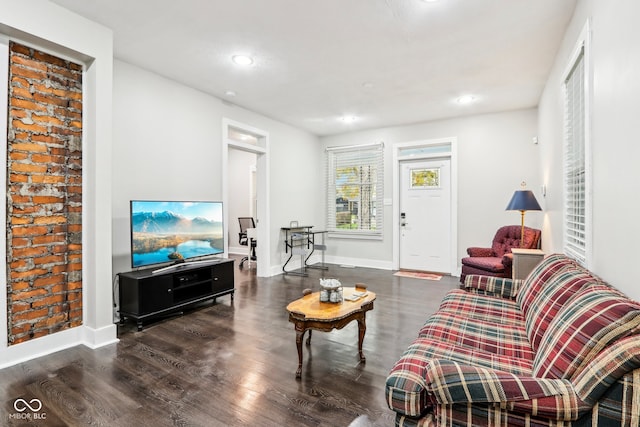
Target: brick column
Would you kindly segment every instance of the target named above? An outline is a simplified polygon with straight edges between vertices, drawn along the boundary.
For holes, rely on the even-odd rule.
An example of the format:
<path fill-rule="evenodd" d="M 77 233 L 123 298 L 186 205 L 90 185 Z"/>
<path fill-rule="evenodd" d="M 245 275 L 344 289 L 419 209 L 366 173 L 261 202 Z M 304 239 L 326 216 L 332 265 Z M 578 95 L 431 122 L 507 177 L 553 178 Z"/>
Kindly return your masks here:
<path fill-rule="evenodd" d="M 7 296 L 8 344 L 15 344 L 77 326 L 82 322 L 82 66 L 19 44 L 11 42 L 10 47 L 8 138 L 7 143 Z"/>

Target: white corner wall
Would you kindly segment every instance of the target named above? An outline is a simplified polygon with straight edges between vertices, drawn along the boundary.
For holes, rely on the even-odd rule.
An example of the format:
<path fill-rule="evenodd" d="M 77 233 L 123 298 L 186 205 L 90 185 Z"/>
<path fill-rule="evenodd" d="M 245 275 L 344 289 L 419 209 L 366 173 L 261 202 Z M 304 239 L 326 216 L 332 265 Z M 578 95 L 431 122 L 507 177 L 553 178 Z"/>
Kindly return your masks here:
<path fill-rule="evenodd" d="M 591 36 L 591 134 L 593 174 L 592 186 L 593 238 L 591 270 L 636 300 L 640 300 L 640 291 L 632 267 L 638 261 L 640 228 L 637 224 L 637 213 L 640 207 L 640 175 L 638 167 L 640 148 L 637 136 L 640 132 L 640 105 L 637 98 L 640 93 L 640 50 L 638 46 L 640 31 L 637 21 L 640 16 L 640 3 L 636 0 L 620 0 L 613 3 L 591 0 L 580 0 L 555 62 L 540 103 L 539 129 L 543 175 L 548 188 L 548 208 L 546 212 L 542 248 L 547 252 L 562 252 L 562 150 L 563 134 L 562 73 L 567 64 L 579 34 L 586 22 L 590 20 Z"/>
<path fill-rule="evenodd" d="M 85 64 L 84 84 L 83 141 L 83 325 L 78 327 L 12 346 L 7 346 L 6 317 L 0 335 L 0 368 L 80 344 L 84 344 L 93 348 L 116 342 L 116 328 L 112 321 L 111 252 L 111 150 L 112 115 L 112 32 L 47 1 L 36 1 L 0 0 L 0 34 L 51 53 Z M 6 312 L 6 292 L 0 298 L 1 309 Z M 6 131 L 0 141 L 6 152 Z M 6 235 L 2 234 L 2 246 L 6 245 Z M 0 90 L 6 93 L 7 85 L 1 85 Z"/>
<path fill-rule="evenodd" d="M 346 145 L 356 145 L 381 141 L 385 142 L 385 180 L 384 197 L 389 200 L 396 189 L 392 188 L 392 145 L 398 143 L 456 137 L 458 145 L 458 264 L 469 246 L 488 246 L 500 225 L 520 224 L 520 213 L 504 211 L 511 197 L 522 181 L 526 182 L 544 208 L 544 200 L 540 193 L 539 148 L 532 142 L 537 133 L 537 109 L 527 109 L 500 113 L 471 116 L 404 126 L 371 130 L 321 138 L 323 147 Z M 329 239 L 327 255 L 331 262 L 352 264 L 391 269 L 392 263 L 392 210 L 397 207 L 386 205 L 384 212 L 384 241 Z M 525 225 L 538 228 L 543 224 L 540 212 L 528 212 Z"/>

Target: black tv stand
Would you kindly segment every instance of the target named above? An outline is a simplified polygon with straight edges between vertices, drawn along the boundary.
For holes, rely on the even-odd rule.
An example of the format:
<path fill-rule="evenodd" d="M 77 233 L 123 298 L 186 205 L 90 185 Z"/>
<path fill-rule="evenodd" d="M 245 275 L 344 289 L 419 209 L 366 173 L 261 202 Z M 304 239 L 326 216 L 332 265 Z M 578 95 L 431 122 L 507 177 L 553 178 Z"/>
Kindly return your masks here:
<path fill-rule="evenodd" d="M 142 330 L 143 321 L 152 318 L 164 317 L 173 314 L 188 306 L 211 299 L 215 302 L 217 297 L 230 294 L 233 301 L 235 289 L 234 284 L 234 260 L 217 258 L 219 259 L 174 264 L 164 269 L 145 269 L 119 274 L 120 320 L 122 325 L 128 317 L 137 321 L 138 331 Z"/>

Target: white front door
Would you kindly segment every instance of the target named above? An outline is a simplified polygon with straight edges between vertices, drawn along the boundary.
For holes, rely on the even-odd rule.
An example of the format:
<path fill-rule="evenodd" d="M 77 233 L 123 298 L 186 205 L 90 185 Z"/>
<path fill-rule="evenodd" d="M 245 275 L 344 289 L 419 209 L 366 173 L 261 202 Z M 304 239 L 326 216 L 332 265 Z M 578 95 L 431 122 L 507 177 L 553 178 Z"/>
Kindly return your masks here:
<path fill-rule="evenodd" d="M 451 162 L 449 158 L 414 161 L 404 161 L 400 163 L 400 225 L 399 267 L 402 269 L 450 273 L 451 259 Z"/>

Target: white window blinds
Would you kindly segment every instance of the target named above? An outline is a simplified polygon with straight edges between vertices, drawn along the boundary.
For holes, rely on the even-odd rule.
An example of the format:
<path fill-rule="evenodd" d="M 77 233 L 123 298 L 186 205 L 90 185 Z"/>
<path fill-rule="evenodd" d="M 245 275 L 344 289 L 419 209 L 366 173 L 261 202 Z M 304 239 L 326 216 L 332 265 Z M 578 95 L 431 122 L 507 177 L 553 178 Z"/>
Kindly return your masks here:
<path fill-rule="evenodd" d="M 583 47 L 565 81 L 565 129 L 564 160 L 564 253 L 586 266 L 586 235 L 587 219 L 586 186 L 587 180 L 586 145 L 585 76 L 584 53 Z"/>
<path fill-rule="evenodd" d="M 329 232 L 356 236 L 382 238 L 383 218 L 383 193 L 384 173 L 383 168 L 384 152 L 384 145 L 380 143 L 353 147 L 339 147 L 327 148 L 327 228 Z"/>

